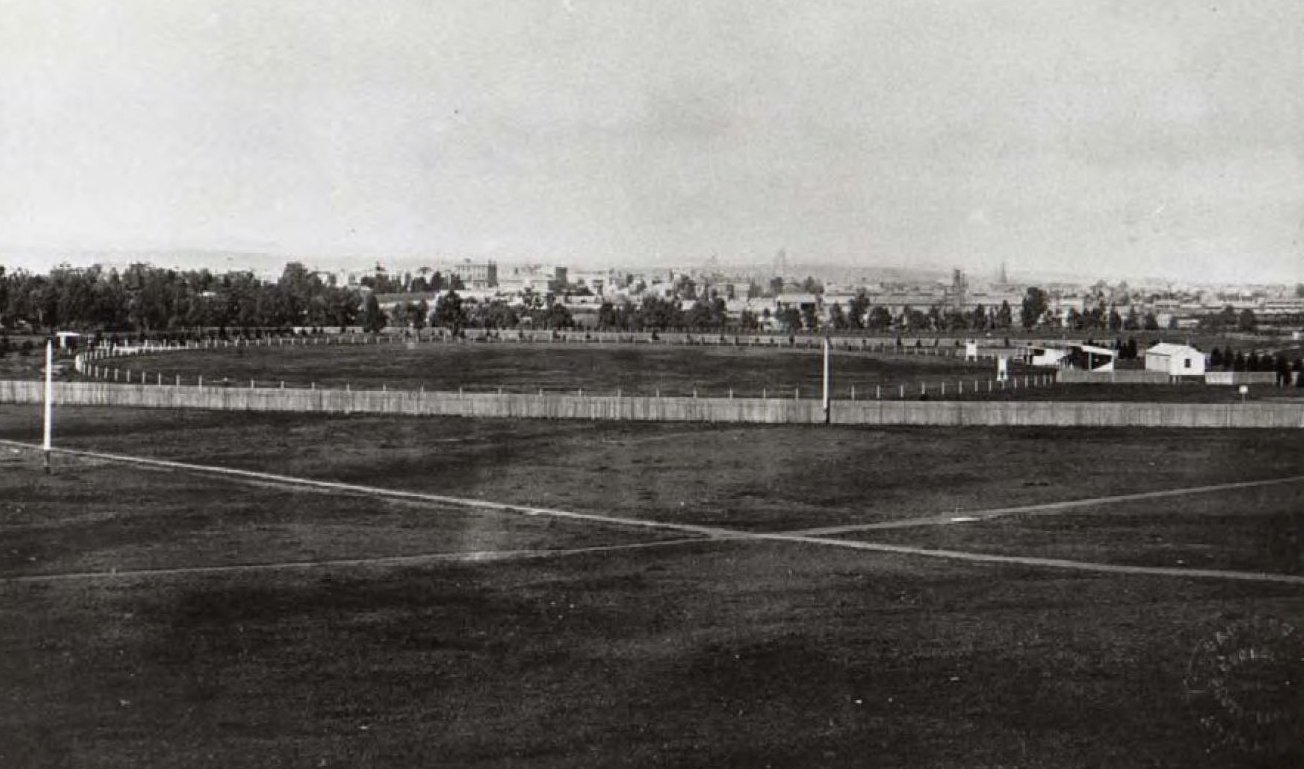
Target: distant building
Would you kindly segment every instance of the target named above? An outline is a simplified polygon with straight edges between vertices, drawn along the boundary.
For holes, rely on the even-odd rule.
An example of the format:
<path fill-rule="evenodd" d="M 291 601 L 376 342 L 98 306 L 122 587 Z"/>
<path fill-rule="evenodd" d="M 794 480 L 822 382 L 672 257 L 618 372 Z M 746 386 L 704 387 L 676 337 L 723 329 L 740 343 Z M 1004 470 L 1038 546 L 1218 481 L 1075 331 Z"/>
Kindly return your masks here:
<path fill-rule="evenodd" d="M 564 290 L 568 282 L 568 272 L 566 267 L 560 266 L 530 265 L 519 265 L 503 271 L 502 275 L 497 275 L 496 285 L 500 289 L 499 293 L 511 295 L 527 291 L 539 294 L 558 293 Z"/>
<path fill-rule="evenodd" d="M 953 269 L 952 283 L 946 292 L 946 301 L 953 310 L 964 311 L 968 305 L 968 280 L 963 270 Z"/>
<path fill-rule="evenodd" d="M 465 287 L 474 290 L 484 290 L 496 287 L 498 283 L 498 266 L 494 261 L 476 262 L 467 259 L 450 267 L 449 272 L 459 278 Z"/>
<path fill-rule="evenodd" d="M 578 271 L 569 279 L 573 285 L 585 287 L 594 294 L 601 296 L 605 294 L 613 283 L 611 274 L 607 271 Z"/>
<path fill-rule="evenodd" d="M 1145 367 L 1147 371 L 1160 371 L 1172 376 L 1204 376 L 1206 363 L 1204 354 L 1194 347 L 1168 343 L 1159 343 L 1145 350 Z"/>
<path fill-rule="evenodd" d="M 811 293 L 782 293 L 775 298 L 775 304 L 778 309 L 786 307 L 794 307 L 799 310 L 810 312 L 811 311 L 818 311 L 821 306 L 821 299 L 819 295 Z"/>

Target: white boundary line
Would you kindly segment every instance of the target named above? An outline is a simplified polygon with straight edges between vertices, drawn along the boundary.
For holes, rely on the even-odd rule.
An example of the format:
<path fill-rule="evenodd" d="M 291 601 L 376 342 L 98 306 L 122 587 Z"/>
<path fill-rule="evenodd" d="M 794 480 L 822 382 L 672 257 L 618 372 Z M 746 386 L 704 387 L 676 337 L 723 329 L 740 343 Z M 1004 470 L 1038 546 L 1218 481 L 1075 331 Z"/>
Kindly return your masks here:
<path fill-rule="evenodd" d="M 538 549 L 473 551 L 341 559 L 330 559 L 252 564 L 239 564 L 187 567 L 155 568 L 25 575 L 0 578 L 0 583 L 39 583 L 114 578 L 118 579 L 276 571 L 302 571 L 325 567 L 397 566 L 441 562 L 468 562 L 540 559 L 594 553 L 653 548 L 663 546 L 718 541 L 699 537 L 692 538 L 563 549 Z"/>
<path fill-rule="evenodd" d="M 547 516 L 596 523 L 686 532 L 709 537 L 736 538 L 739 532 L 728 529 L 679 523 L 627 518 L 442 495 L 290 476 L 233 468 L 195 464 L 176 461 L 60 448 L 55 448 L 52 453 L 92 459 L 204 474 L 239 478 L 255 482 L 315 490 L 340 492 L 393 499 L 519 514 L 529 516 Z M 34 451 L 40 447 L 14 441 L 0 439 L 0 445 Z"/>
<path fill-rule="evenodd" d="M 1280 583 L 1304 586 L 1304 576 L 1271 573 L 1228 570 L 1140 566 L 1077 561 L 1061 559 L 990 554 L 924 548 L 787 534 L 756 534 L 753 538 L 817 545 L 840 547 L 858 550 L 945 559 L 978 563 L 987 563 L 1104 573 L 1161 576 L 1185 578 L 1211 578 L 1242 581 Z"/>
<path fill-rule="evenodd" d="M 418 502 L 427 502 L 528 515 L 541 515 L 597 523 L 681 531 L 704 536 L 700 538 L 576 549 L 571 551 L 496 551 L 503 557 L 521 557 L 526 554 L 599 552 L 693 542 L 727 540 L 776 541 L 951 560 L 1102 573 L 1214 579 L 1304 585 L 1304 576 L 1245 571 L 1139 566 L 931 549 L 815 536 L 802 532 L 755 532 L 599 515 L 317 480 L 252 471 L 122 455 L 57 448 L 53 451 L 71 456 L 212 475 L 229 476 L 257 482 L 328 491 L 338 491 Z M 4 577 L 3 582 L 101 578 L 128 575 L 168 575 L 301 568 L 331 565 L 399 564 L 405 560 L 476 560 L 477 553 L 459 553 L 256 565 L 197 567 L 119 572 Z M 1151 492 L 1102 499 L 1158 497 L 1304 480 L 1304 475 L 1286 478 Z M 1060 509 L 1088 503 L 1084 500 L 1004 509 L 1028 512 L 1040 509 Z M 32 451 L 39 448 L 33 445 L 0 439 L 0 444 Z M 481 551 L 479 559 L 492 559 L 494 551 Z"/>
<path fill-rule="evenodd" d="M 1304 474 L 1270 479 L 1236 482 L 1087 498 L 1029 505 L 956 512 L 941 515 L 872 523 L 831 526 L 783 532 L 788 535 L 819 536 L 874 530 L 905 528 L 989 520 L 1010 515 L 1033 515 L 1046 514 L 1103 504 L 1211 493 L 1233 490 L 1304 482 Z M 956 518 L 969 519 L 957 521 Z"/>

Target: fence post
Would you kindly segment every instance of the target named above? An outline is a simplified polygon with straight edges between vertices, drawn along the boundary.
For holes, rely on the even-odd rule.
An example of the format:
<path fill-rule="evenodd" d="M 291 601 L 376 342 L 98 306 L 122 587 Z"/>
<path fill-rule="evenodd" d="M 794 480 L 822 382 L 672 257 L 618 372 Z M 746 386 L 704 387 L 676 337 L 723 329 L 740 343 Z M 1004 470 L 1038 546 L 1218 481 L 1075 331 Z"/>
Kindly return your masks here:
<path fill-rule="evenodd" d="M 875 385 L 875 400 L 881 400 L 881 385 Z"/>
<path fill-rule="evenodd" d="M 904 384 L 903 384 L 899 386 L 900 388 L 900 398 L 903 399 L 905 398 L 905 388 Z"/>
<path fill-rule="evenodd" d="M 850 399 L 855 402 L 856 396 L 855 385 L 853 384 L 850 388 Z"/>
<path fill-rule="evenodd" d="M 202 375 L 199 375 L 197 381 L 197 387 L 201 389 L 202 389 L 203 385 L 203 379 Z"/>

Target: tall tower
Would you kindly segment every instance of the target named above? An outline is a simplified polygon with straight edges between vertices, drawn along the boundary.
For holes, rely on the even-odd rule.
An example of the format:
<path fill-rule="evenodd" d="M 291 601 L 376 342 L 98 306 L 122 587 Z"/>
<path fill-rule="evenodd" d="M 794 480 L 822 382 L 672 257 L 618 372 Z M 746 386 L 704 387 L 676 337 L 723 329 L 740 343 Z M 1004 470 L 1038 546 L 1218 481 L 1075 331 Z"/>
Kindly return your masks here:
<path fill-rule="evenodd" d="M 1004 260 L 1002 260 L 1000 269 L 999 278 L 999 283 L 1002 285 L 1008 285 L 1008 280 L 1006 268 L 1006 264 Z"/>
<path fill-rule="evenodd" d="M 954 269 L 952 284 L 950 290 L 952 306 L 957 310 L 962 310 L 967 302 L 967 279 L 964 272 L 959 269 Z"/>

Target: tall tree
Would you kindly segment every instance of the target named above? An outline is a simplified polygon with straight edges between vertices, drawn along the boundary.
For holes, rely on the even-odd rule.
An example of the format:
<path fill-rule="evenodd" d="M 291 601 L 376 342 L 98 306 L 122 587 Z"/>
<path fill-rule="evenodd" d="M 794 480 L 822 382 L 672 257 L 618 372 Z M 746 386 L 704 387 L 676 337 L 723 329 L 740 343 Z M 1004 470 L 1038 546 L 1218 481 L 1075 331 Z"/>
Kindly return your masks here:
<path fill-rule="evenodd" d="M 1237 327 L 1239 331 L 1246 332 L 1252 332 L 1256 330 L 1257 322 L 1255 314 L 1252 309 L 1246 308 L 1237 316 Z"/>
<path fill-rule="evenodd" d="M 1022 326 L 1026 329 L 1031 329 L 1039 323 L 1049 307 L 1049 299 L 1044 290 L 1036 286 L 1027 288 L 1022 302 L 1020 319 Z"/>
<path fill-rule="evenodd" d="M 839 302 L 834 302 L 830 309 L 829 325 L 834 330 L 845 330 L 850 325 L 847 316 Z"/>
<path fill-rule="evenodd" d="M 793 333 L 801 330 L 802 324 L 802 315 L 799 309 L 788 305 L 783 305 L 776 314 L 776 319 L 788 333 Z"/>
<path fill-rule="evenodd" d="M 362 321 L 363 331 L 370 333 L 378 333 L 386 327 L 388 320 L 386 314 L 380 306 L 377 296 L 374 292 L 368 292 L 363 306 Z"/>
<path fill-rule="evenodd" d="M 455 335 L 459 334 L 466 325 L 467 321 L 467 315 L 462 299 L 455 290 L 450 290 L 437 301 L 433 318 L 435 324 L 449 329 Z"/>
<path fill-rule="evenodd" d="M 848 307 L 847 314 L 850 327 L 854 329 L 859 329 L 864 327 L 866 322 L 870 306 L 870 301 L 864 291 L 860 291 L 848 303 Z"/>
<path fill-rule="evenodd" d="M 819 329 L 819 319 L 814 303 L 801 304 L 800 311 L 803 325 L 807 331 L 813 332 Z"/>
<path fill-rule="evenodd" d="M 1002 300 L 1001 305 L 997 311 L 996 316 L 996 327 L 1002 330 L 1009 329 L 1013 323 L 1012 309 L 1007 300 Z"/>

